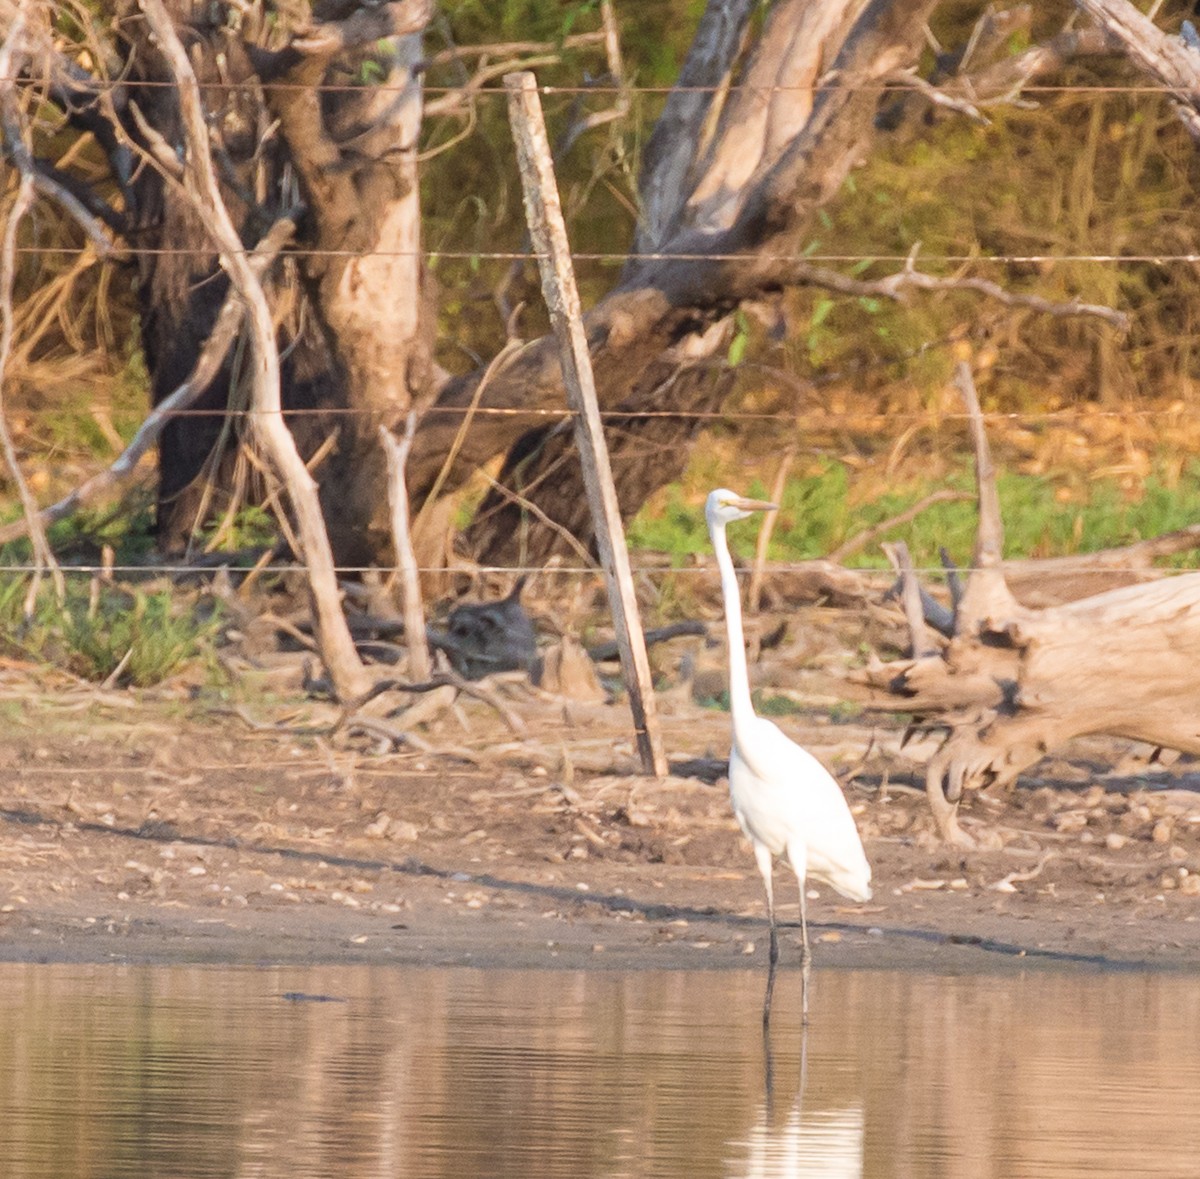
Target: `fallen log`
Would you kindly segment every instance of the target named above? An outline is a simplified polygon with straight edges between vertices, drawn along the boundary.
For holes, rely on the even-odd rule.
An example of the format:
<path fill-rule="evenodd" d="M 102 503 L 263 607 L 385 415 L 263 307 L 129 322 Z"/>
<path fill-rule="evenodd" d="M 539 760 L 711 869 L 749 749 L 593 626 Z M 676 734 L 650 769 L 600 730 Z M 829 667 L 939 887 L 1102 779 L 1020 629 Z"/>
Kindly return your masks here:
<path fill-rule="evenodd" d="M 1039 608 L 1020 602 L 1010 588 L 1001 556 L 1003 535 L 995 477 L 970 368 L 961 364 L 957 375 L 971 421 L 976 461 L 979 522 L 973 565 L 954 612 L 948 642 L 931 644 L 924 626 L 914 571 L 902 552 L 895 555 L 908 603 L 913 652 L 909 659 L 884 663 L 877 660 L 857 679 L 879 690 L 882 706 L 915 714 L 919 728 L 944 731 L 946 737 L 926 769 L 926 791 L 941 834 L 952 843 L 969 846 L 975 842 L 958 824 L 958 809 L 964 790 L 1010 783 L 1024 770 L 1072 737 L 1101 733 L 1200 755 L 1200 573 L 1156 574 L 1154 579 Z M 1146 555 L 1171 550 L 1149 541 L 1132 554 L 1144 577 Z"/>

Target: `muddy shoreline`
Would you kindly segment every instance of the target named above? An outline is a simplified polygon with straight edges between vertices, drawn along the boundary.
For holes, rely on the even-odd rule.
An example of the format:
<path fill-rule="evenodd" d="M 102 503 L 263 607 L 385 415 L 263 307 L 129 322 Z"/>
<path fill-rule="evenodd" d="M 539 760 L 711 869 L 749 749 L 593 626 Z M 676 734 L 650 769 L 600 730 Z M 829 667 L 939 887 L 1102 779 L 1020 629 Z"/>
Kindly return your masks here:
<path fill-rule="evenodd" d="M 724 784 L 677 778 L 655 784 L 632 773 L 623 716 L 616 707 L 540 724 L 536 742 L 488 729 L 488 709 L 468 716 L 472 739 L 449 758 L 332 747 L 306 729 L 244 733 L 219 714 L 142 706 L 135 719 L 105 702 L 19 712 L 0 755 L 0 962 L 445 965 L 564 969 L 760 969 L 765 963 L 766 925 L 761 883 L 729 810 Z M 846 904 L 825 888 L 811 889 L 809 909 L 816 968 L 894 968 L 959 972 L 1043 969 L 1200 970 L 1200 782 L 1189 764 L 1166 771 L 1126 763 L 1115 776 L 1094 747 L 1078 748 L 1008 795 L 971 801 L 964 821 L 980 836 L 980 849 L 965 854 L 938 843 L 921 793 L 907 785 L 898 732 L 829 725 L 818 717 L 784 724 L 834 766 L 858 758 L 846 789 L 875 872 L 875 898 L 867 905 Z M 703 758 L 720 748 L 726 717 L 697 711 L 674 718 L 668 730 L 673 752 Z M 784 922 L 796 920 L 795 881 L 782 866 L 775 881 Z M 783 938 L 783 967 L 799 963 L 799 931 L 792 925 Z"/>

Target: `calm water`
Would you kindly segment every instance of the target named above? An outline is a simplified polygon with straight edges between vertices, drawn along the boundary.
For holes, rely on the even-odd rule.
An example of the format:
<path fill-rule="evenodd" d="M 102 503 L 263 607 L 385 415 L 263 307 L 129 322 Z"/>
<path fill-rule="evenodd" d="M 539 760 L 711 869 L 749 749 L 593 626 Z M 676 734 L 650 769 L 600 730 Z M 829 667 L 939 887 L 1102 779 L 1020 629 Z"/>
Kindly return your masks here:
<path fill-rule="evenodd" d="M 771 1092 L 767 1094 L 758 1013 L 762 980 L 757 972 L 588 973 L 348 968 L 292 969 L 141 968 L 19 965 L 0 967 L 0 1174 L 9 1179 L 133 1179 L 484 1176 L 810 1176 L 919 1177 L 1186 1176 L 1200 1174 L 1200 978 L 1039 972 L 1011 976 L 933 977 L 907 973 L 818 971 L 814 977 L 814 1021 L 804 1045 L 803 1087 L 797 976 L 783 974 L 776 993 Z M 291 991 L 337 998 L 323 1003 L 283 997 Z"/>

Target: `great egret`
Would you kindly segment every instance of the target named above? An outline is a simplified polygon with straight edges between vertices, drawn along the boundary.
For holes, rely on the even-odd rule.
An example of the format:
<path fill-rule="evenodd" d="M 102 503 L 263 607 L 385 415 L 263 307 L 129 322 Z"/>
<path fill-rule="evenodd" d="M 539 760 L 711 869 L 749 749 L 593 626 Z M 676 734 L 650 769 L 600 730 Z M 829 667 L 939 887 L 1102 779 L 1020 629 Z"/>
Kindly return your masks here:
<path fill-rule="evenodd" d="M 787 857 L 799 883 L 802 942 L 802 1017 L 807 1022 L 811 957 L 806 924 L 806 876 L 823 881 L 851 900 L 863 902 L 871 898 L 871 870 L 840 785 L 814 756 L 787 737 L 773 722 L 755 715 L 750 692 L 743 634 L 740 593 L 726 538 L 726 524 L 749 517 L 753 512 L 775 510 L 776 504 L 749 499 L 723 488 L 712 491 L 706 501 L 706 520 L 720 571 L 728 637 L 729 685 L 732 731 L 729 779 L 732 807 L 743 832 L 751 842 L 766 891 L 770 933 L 769 971 L 763 1011 L 764 1026 L 769 1020 L 778 950 L 772 879 L 774 857 Z"/>

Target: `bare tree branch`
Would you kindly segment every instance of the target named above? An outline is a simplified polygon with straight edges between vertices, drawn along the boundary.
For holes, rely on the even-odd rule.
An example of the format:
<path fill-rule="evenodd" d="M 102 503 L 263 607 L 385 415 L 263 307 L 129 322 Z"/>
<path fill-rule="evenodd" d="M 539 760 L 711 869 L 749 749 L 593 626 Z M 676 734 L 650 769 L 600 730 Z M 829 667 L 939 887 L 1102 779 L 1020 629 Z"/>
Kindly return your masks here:
<path fill-rule="evenodd" d="M 913 658 L 918 659 L 935 652 L 936 648 L 929 641 L 920 589 L 907 545 L 902 541 L 883 543 L 882 548 L 901 580 L 901 599 L 910 634 L 911 652 Z"/>
<path fill-rule="evenodd" d="M 557 44 L 548 42 L 505 42 L 471 46 L 458 46 L 436 53 L 429 61 L 430 67 L 448 64 L 470 56 L 478 59 L 474 72 L 460 86 L 425 104 L 426 118 L 457 114 L 465 107 L 471 108 L 473 99 L 488 82 L 515 70 L 530 69 L 543 65 L 556 64 L 563 59 L 560 49 L 582 48 L 601 43 L 609 47 L 610 39 L 607 24 L 599 31 L 570 35 Z M 606 0 L 601 12 L 612 9 Z M 621 75 L 617 71 L 614 76 L 619 79 Z M 612 54 L 609 48 L 610 68 Z"/>
<path fill-rule="evenodd" d="M 184 164 L 174 148 L 158 130 L 150 124 L 136 103 L 131 101 L 129 105 L 130 114 L 144 142 L 144 150 L 165 175 L 177 181 L 182 180 L 185 174 Z"/>
<path fill-rule="evenodd" d="M 74 176 L 58 168 L 48 160 L 37 158 L 33 162 L 37 172 L 37 184 L 40 192 L 61 205 L 82 227 L 102 257 L 111 256 L 124 259 L 125 251 L 115 245 L 104 231 L 103 226 L 118 234 L 124 234 L 127 229 L 127 219 L 97 194 L 91 187 Z"/>
<path fill-rule="evenodd" d="M 40 40 L 28 26 L 27 0 L 22 0 L 16 12 L 5 12 L 11 19 L 6 57 L 7 65 L 0 83 L 5 93 L 0 116 L 6 148 L 22 175 L 28 173 L 37 192 L 58 204 L 68 216 L 77 222 L 92 242 L 101 258 L 113 256 L 117 251 L 101 220 L 113 223 L 119 220 L 114 212 L 98 198 L 93 199 L 107 212 L 98 218 L 69 186 L 66 178 L 58 176 L 52 166 L 35 158 L 26 143 L 16 92 L 18 80 L 28 73 L 30 60 L 34 50 L 31 42 Z M 53 51 L 44 44 L 40 49 L 42 56 Z"/>
<path fill-rule="evenodd" d="M 1025 86 L 1041 77 L 1057 74 L 1068 63 L 1082 58 L 1113 54 L 1119 46 L 1116 40 L 1103 29 L 1064 29 L 1041 44 L 1035 45 L 1012 57 L 1005 56 L 1000 61 L 973 73 L 970 61 L 965 59 L 958 78 L 942 87 L 942 93 L 951 99 L 959 95 L 983 107 L 992 106 L 1013 101 Z"/>
<path fill-rule="evenodd" d="M 906 288 L 928 291 L 966 290 L 984 295 L 1006 306 L 1023 307 L 1055 317 L 1085 316 L 1099 319 L 1122 331 L 1129 330 L 1129 315 L 1110 307 L 1076 301 L 1056 302 L 1036 295 L 1011 292 L 991 280 L 969 277 L 938 277 L 915 271 L 915 249 L 903 269 L 878 281 L 853 278 L 829 269 L 782 258 L 771 267 L 780 278 L 787 277 L 793 282 L 816 286 L 855 296 L 880 296 L 900 302 L 904 301 Z"/>
<path fill-rule="evenodd" d="M 969 633 L 999 618 L 1017 619 L 1022 611 L 1009 589 L 1003 570 L 1003 526 L 994 467 L 980 405 L 969 365 L 963 360 L 957 366 L 955 380 L 967 410 L 974 445 L 979 518 L 973 560 L 973 570 L 956 613 L 956 623 L 960 633 Z"/>
<path fill-rule="evenodd" d="M 432 663 L 426 632 L 426 623 L 417 561 L 413 549 L 405 468 L 417 421 L 415 411 L 409 411 L 404 436 L 400 441 L 382 424 L 378 429 L 387 456 L 388 488 L 396 562 L 399 568 L 409 676 L 416 680 L 427 680 L 432 672 Z"/>
<path fill-rule="evenodd" d="M 316 632 L 322 655 L 339 697 L 345 699 L 363 692 L 369 679 L 354 647 L 341 607 L 331 547 L 321 512 L 317 487 L 297 450 L 282 414 L 279 360 L 271 311 L 258 277 L 254 274 L 221 194 L 213 164 L 198 83 L 186 53 L 161 0 L 139 1 L 178 86 L 181 117 L 188 145 L 186 178 L 197 212 L 204 219 L 219 250 L 222 265 L 247 307 L 252 337 L 252 405 L 255 429 L 287 489 L 295 514 L 314 607 Z"/>
<path fill-rule="evenodd" d="M 600 126 L 627 117 L 630 107 L 630 98 L 620 46 L 619 31 L 611 0 L 601 0 L 600 10 L 609 84 L 617 88 L 615 101 L 607 108 L 591 112 L 573 121 L 566 134 L 556 146 L 555 159 L 564 155 L 582 135 Z"/>
<path fill-rule="evenodd" d="M 155 442 L 172 416 L 190 407 L 201 395 L 217 374 L 244 320 L 244 307 L 235 289 L 230 288 L 212 331 L 187 379 L 155 407 L 142 423 L 133 439 L 110 466 L 87 480 L 67 496 L 36 514 L 44 526 L 69 517 L 125 482 L 134 474 L 141 459 Z M 250 265 L 257 277 L 264 274 L 295 231 L 295 215 L 279 220 L 258 244 L 250 259 Z M 23 519 L 0 528 L 0 545 L 29 533 L 29 520 Z"/>
<path fill-rule="evenodd" d="M 948 488 L 939 488 L 903 511 L 851 537 L 827 555 L 829 561 L 841 563 L 879 538 L 910 522 L 936 503 L 956 501 L 970 498 L 969 493 Z"/>

